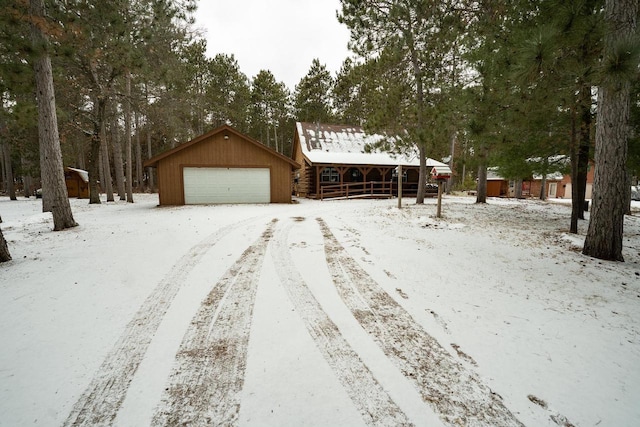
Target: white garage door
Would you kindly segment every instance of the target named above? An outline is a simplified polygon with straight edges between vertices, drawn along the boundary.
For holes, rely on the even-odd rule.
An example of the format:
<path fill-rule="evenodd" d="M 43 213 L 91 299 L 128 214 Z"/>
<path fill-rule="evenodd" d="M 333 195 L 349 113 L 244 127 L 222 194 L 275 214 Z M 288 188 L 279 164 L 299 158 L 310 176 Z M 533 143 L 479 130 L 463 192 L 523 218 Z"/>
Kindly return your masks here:
<path fill-rule="evenodd" d="M 183 172 L 185 204 L 246 203 L 269 203 L 271 199 L 270 194 L 270 170 L 266 168 L 204 168 L 184 167 Z"/>

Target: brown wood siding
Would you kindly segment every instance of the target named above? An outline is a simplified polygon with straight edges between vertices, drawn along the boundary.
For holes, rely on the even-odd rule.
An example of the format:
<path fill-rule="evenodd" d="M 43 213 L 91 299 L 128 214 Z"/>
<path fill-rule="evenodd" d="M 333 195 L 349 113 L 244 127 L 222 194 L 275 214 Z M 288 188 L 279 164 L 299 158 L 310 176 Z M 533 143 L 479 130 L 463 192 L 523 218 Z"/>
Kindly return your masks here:
<path fill-rule="evenodd" d="M 504 194 L 502 194 L 502 186 L 504 181 L 498 180 L 490 180 L 492 181 L 487 181 L 487 196 L 490 197 L 499 197 Z"/>
<path fill-rule="evenodd" d="M 299 141 L 299 136 L 298 138 L 297 132 L 295 137 L 297 141 L 294 144 L 295 150 L 293 159 L 301 166 L 299 170 L 293 172 L 298 178 L 298 183 L 295 189 L 297 195 L 301 197 L 306 197 L 310 193 L 309 184 L 309 172 L 308 170 L 309 166 L 305 160 Z"/>
<path fill-rule="evenodd" d="M 68 197 L 87 198 L 89 197 L 89 192 L 88 183 L 84 182 L 78 173 L 74 171 L 65 171 L 65 180 L 67 189 Z"/>
<path fill-rule="evenodd" d="M 540 195 L 542 184 L 541 180 L 531 181 L 530 194 L 533 197 L 540 197 Z M 551 183 L 557 183 L 557 190 L 556 195 L 552 198 L 561 197 L 559 194 L 561 191 L 562 186 L 561 181 L 557 180 L 547 180 L 546 183 L 545 195 L 548 196 L 550 188 Z M 564 194 L 563 190 L 561 194 Z"/>
<path fill-rule="evenodd" d="M 183 167 L 258 167 L 269 168 L 271 172 L 271 203 L 290 203 L 292 181 L 290 164 L 233 133 L 228 133 L 229 139 L 225 139 L 225 132 L 221 132 L 158 161 L 158 183 L 160 196 L 159 201 L 161 205 L 184 205 Z"/>

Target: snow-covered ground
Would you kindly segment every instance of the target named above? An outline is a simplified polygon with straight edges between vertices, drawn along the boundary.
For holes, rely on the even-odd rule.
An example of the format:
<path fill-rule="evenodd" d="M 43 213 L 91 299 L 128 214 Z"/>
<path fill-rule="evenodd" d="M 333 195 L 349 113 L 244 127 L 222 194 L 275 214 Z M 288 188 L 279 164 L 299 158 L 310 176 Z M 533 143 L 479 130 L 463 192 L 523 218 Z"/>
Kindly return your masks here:
<path fill-rule="evenodd" d="M 640 219 L 632 215 L 625 220 L 625 263 L 604 262 L 580 254 L 586 226 L 583 220 L 578 236 L 567 235 L 570 208 L 566 203 L 491 199 L 487 205 L 475 205 L 473 197 L 445 197 L 442 219 L 435 219 L 435 199 L 421 206 L 408 199 L 400 211 L 396 200 L 300 201 L 291 205 L 262 205 L 157 207 L 157 195 L 135 194 L 135 204 L 120 202 L 89 206 L 86 200 L 71 200 L 78 228 L 53 233 L 51 215 L 42 213 L 39 199 L 0 200 L 1 226 L 14 260 L 0 267 L 0 426 L 54 425 L 240 425 L 244 426 L 415 425 L 640 426 Z"/>

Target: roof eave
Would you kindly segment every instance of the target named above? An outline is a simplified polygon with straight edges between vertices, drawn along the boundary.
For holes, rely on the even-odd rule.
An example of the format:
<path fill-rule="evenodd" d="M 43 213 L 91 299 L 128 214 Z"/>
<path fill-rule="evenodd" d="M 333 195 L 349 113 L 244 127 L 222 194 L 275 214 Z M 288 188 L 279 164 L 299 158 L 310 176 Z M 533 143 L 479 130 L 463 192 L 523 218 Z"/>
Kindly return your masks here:
<path fill-rule="evenodd" d="M 247 135 L 241 133 L 228 125 L 223 125 L 210 131 L 176 147 L 154 156 L 143 163 L 143 167 L 156 167 L 161 160 L 198 143 L 208 138 L 224 131 L 228 131 L 245 140 L 256 145 L 259 148 L 267 151 L 290 164 L 293 170 L 298 170 L 301 166 L 296 162 L 290 158 L 268 147 Z"/>

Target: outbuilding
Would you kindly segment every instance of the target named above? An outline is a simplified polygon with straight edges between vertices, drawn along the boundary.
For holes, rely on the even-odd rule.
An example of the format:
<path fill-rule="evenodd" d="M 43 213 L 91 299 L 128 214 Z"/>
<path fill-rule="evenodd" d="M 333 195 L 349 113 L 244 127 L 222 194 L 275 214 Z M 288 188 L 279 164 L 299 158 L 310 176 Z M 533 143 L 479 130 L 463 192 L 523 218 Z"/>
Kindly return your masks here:
<path fill-rule="evenodd" d="M 144 166 L 157 168 L 157 177 L 160 205 L 247 203 L 290 203 L 292 199 L 292 172 L 300 167 L 296 162 L 227 125 L 224 125 L 194 139 L 153 157 L 145 162 Z"/>

